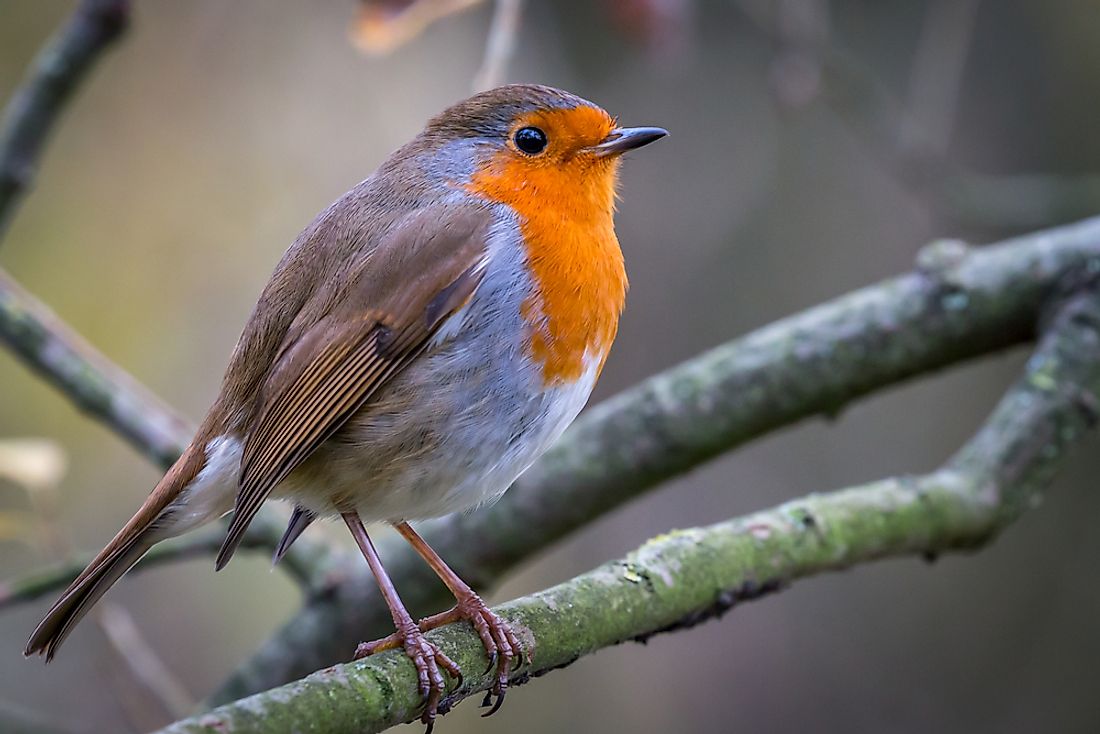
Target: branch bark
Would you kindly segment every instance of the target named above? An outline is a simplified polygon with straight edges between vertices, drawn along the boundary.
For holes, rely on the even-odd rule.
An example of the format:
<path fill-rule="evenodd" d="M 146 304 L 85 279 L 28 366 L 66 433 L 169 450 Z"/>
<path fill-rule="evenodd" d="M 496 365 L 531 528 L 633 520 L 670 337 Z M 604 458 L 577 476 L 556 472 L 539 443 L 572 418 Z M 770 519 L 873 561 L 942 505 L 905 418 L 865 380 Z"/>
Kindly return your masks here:
<path fill-rule="evenodd" d="M 824 495 L 812 495 L 748 517 L 659 536 L 623 558 L 543 592 L 505 604 L 497 610 L 521 632 L 533 662 L 515 676 L 516 684 L 551 671 L 603 647 L 691 626 L 729 610 L 732 606 L 782 589 L 793 580 L 886 557 L 906 555 L 932 556 L 948 551 L 973 549 L 987 542 L 1031 505 L 1053 477 L 1065 454 L 1094 428 L 1100 413 L 1100 297 L 1091 288 L 1062 306 L 1021 379 L 1006 395 L 977 435 L 939 471 L 919 477 L 898 477 Z M 398 651 L 338 666 L 167 727 L 160 734 L 278 734 L 311 730 L 332 734 L 376 732 L 416 717 L 421 704 L 412 665 Z M 487 689 L 492 683 L 478 636 L 466 625 L 452 625 L 429 635 L 469 674 L 461 686 L 448 691 L 448 705 Z"/>
<path fill-rule="evenodd" d="M 426 539 L 466 580 L 482 590 L 509 569 L 575 529 L 665 481 L 754 438 L 814 415 L 832 417 L 856 398 L 915 376 L 1033 339 L 1042 305 L 1062 284 L 1083 273 L 1100 272 L 1100 222 L 1100 217 L 976 250 L 951 241 L 932 244 L 921 254 L 917 271 L 860 290 L 737 339 L 652 378 L 587 411 L 548 454 L 518 480 L 498 504 L 474 513 L 454 516 L 425 527 Z M 312 594 L 302 610 L 268 641 L 212 698 L 221 704 L 296 679 L 346 657 L 359 641 L 387 634 L 391 620 L 364 565 L 356 558 L 333 556 L 333 566 L 322 575 L 326 583 Z M 388 570 L 410 607 L 427 612 L 447 607 L 449 599 L 426 565 L 401 542 L 381 548 Z"/>
<path fill-rule="evenodd" d="M 21 86 L 6 107 L 0 125 L 0 240 L 5 233 L 14 214 L 19 198 L 32 184 L 42 151 L 52 129 L 75 91 L 105 50 L 122 36 L 128 25 L 130 8 L 129 0 L 83 0 L 67 22 L 39 53 Z"/>

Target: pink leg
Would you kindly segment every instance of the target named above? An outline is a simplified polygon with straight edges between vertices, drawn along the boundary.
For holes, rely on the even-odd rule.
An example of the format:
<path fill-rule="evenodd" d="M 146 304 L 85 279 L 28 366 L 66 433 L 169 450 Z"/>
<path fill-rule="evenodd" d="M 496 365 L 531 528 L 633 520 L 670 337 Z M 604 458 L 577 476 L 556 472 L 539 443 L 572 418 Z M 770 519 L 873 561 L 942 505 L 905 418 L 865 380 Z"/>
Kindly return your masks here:
<path fill-rule="evenodd" d="M 404 537 L 429 565 L 455 596 L 457 603 L 452 609 L 423 619 L 418 624 L 419 629 L 425 632 L 443 625 L 462 620 L 469 620 L 480 637 L 490 661 L 490 667 L 496 666 L 497 678 L 486 699 L 486 705 L 490 704 L 492 695 L 497 699 L 485 716 L 495 713 L 503 702 L 508 682 L 508 675 L 514 661 L 522 652 L 520 644 L 508 625 L 492 612 L 472 588 L 461 579 L 419 535 L 406 522 L 394 524 L 395 529 Z M 396 647 L 402 643 L 400 633 L 373 642 L 360 644 L 355 656 L 360 657 Z"/>
<path fill-rule="evenodd" d="M 439 702 L 445 689 L 445 682 L 440 668 L 461 682 L 462 676 L 458 666 L 424 637 L 424 633 L 416 624 L 402 602 L 385 570 L 377 553 L 357 513 L 341 513 L 374 575 L 393 618 L 396 629 L 393 647 L 402 645 L 407 655 L 416 667 L 421 695 L 425 697 L 426 703 L 421 719 L 430 734 L 438 709 Z M 357 648 L 356 657 L 362 656 Z"/>

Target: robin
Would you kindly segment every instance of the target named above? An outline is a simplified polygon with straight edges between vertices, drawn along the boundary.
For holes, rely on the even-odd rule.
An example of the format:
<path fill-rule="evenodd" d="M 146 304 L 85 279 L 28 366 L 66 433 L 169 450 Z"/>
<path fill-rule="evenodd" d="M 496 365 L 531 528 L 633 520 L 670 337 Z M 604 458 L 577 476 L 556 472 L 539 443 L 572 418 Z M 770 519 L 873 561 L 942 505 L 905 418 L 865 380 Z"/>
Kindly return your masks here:
<path fill-rule="evenodd" d="M 509 671 L 522 650 L 514 634 L 420 537 L 407 521 L 440 516 L 492 502 L 559 436 L 585 405 L 609 353 L 626 295 L 627 279 L 612 221 L 620 156 L 668 134 L 660 128 L 621 128 L 605 110 L 573 94 L 544 86 L 510 85 L 475 95 L 434 117 L 417 137 L 389 157 L 378 170 L 321 213 L 291 244 L 262 293 L 230 359 L 221 390 L 190 444 L 129 522 L 74 581 L 33 632 L 24 653 L 51 657 L 91 606 L 155 544 L 234 511 L 215 568 L 225 567 L 262 503 L 270 497 L 289 499 L 296 505 L 275 555 L 276 562 L 314 518 L 341 516 L 377 579 L 396 626 L 393 636 L 359 646 L 356 657 L 401 645 L 415 665 L 426 705 L 421 720 L 431 727 L 445 684 L 443 672 L 460 679 L 460 670 L 423 633 L 443 624 L 465 619 L 473 625 L 496 668 L 493 713 L 504 699 Z M 457 598 L 451 610 L 415 623 L 388 578 L 363 522 L 387 521 L 414 547 Z"/>

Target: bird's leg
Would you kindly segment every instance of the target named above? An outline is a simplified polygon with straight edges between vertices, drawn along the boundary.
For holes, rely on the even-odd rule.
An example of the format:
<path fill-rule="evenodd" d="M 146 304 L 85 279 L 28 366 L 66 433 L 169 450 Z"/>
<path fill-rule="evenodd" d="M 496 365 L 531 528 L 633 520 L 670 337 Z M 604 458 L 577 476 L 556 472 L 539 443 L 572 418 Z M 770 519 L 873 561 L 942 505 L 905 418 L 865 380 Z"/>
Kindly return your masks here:
<path fill-rule="evenodd" d="M 431 732 L 441 697 L 445 689 L 445 681 L 441 672 L 441 668 L 461 682 L 461 672 L 457 665 L 434 645 L 425 639 L 423 631 L 417 626 L 398 595 L 357 513 L 349 512 L 341 514 L 374 575 L 391 614 L 397 631 L 394 636 L 398 644 L 403 646 L 407 656 L 411 659 L 417 670 L 420 694 L 426 699 L 425 708 L 420 720 L 427 726 L 427 732 Z M 356 658 L 362 656 L 357 648 Z"/>
<path fill-rule="evenodd" d="M 394 524 L 395 528 L 430 566 L 454 595 L 457 602 L 454 608 L 421 620 L 418 625 L 420 631 L 427 631 L 455 621 L 468 620 L 480 637 L 490 661 L 490 668 L 496 666 L 497 678 L 486 699 L 486 706 L 491 702 L 491 696 L 496 696 L 496 701 L 485 715 L 490 715 L 498 710 L 503 701 L 513 660 L 518 659 L 522 652 L 519 642 L 507 624 L 491 611 L 474 590 L 460 578 L 420 536 L 406 522 Z M 401 642 L 397 635 L 360 645 L 356 656 L 364 656 L 395 647 Z"/>

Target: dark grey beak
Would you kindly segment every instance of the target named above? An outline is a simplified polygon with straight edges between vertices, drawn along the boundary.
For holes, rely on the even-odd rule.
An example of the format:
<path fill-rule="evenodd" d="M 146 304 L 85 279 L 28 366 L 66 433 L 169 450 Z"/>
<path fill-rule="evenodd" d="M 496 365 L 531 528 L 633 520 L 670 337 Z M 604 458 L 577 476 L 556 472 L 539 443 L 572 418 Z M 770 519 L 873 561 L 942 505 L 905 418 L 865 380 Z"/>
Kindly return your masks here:
<path fill-rule="evenodd" d="M 656 127 L 637 127 L 635 128 L 616 128 L 600 143 L 587 149 L 589 151 L 599 156 L 617 155 L 644 146 L 668 135 L 667 130 Z"/>

